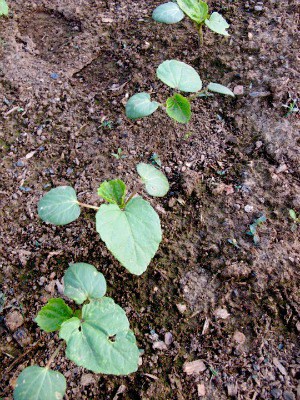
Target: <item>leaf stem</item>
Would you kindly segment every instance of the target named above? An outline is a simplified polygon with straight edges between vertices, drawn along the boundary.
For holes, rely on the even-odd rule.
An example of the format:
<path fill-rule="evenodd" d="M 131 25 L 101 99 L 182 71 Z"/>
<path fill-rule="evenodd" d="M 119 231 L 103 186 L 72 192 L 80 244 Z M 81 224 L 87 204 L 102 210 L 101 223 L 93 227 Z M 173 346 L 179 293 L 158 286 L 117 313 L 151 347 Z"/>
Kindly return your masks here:
<path fill-rule="evenodd" d="M 62 347 L 64 343 L 63 340 L 59 345 L 55 351 L 49 359 L 47 363 L 46 368 L 49 369 L 52 363 L 58 354 Z"/>
<path fill-rule="evenodd" d="M 208 93 L 207 92 L 207 89 L 204 89 L 194 94 L 189 96 L 188 98 L 189 100 L 193 100 L 203 93 L 204 94 Z"/>
<path fill-rule="evenodd" d="M 84 203 L 78 202 L 78 206 L 79 205 L 83 207 L 92 209 L 97 210 L 99 210 L 100 207 L 95 206 Z"/>
<path fill-rule="evenodd" d="M 203 46 L 203 31 L 202 27 L 203 25 L 202 23 L 198 25 L 199 42 L 199 47 Z"/>
<path fill-rule="evenodd" d="M 128 204 L 137 193 L 135 190 L 128 198 L 125 203 L 125 206 Z"/>

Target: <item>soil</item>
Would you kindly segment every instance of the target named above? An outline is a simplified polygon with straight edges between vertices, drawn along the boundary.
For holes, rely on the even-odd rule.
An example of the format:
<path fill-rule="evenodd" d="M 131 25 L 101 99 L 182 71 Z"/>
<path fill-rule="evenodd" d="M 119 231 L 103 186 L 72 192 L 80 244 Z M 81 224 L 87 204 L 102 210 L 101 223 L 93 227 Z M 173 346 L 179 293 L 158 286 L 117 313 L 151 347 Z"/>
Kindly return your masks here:
<path fill-rule="evenodd" d="M 287 114 L 286 104 L 299 97 L 299 38 L 297 34 L 299 4 L 296 0 L 234 1 L 208 1 L 211 9 L 222 13 L 232 26 L 228 40 L 206 30 L 204 47 L 199 48 L 197 34 L 188 20 L 169 26 L 152 22 L 151 11 L 162 1 L 28 0 L 10 1 L 10 17 L 0 21 L 1 197 L 1 248 L 0 293 L 5 302 L 0 318 L 1 384 L 2 399 L 11 399 L 17 376 L 27 365 L 36 364 L 43 366 L 58 345 L 58 335 L 42 333 L 33 321 L 38 311 L 50 297 L 61 297 L 61 279 L 70 262 L 87 262 L 96 266 L 107 278 L 109 294 L 125 309 L 143 354 L 139 372 L 127 377 L 96 375 L 70 362 L 61 350 L 54 366 L 67 377 L 67 399 L 213 399 L 295 399 L 300 396 L 299 343 L 299 228 L 289 217 L 288 208 L 300 213 L 299 158 L 299 113 Z M 96 232 L 94 211 L 84 211 L 78 221 L 59 228 L 43 223 L 37 216 L 37 201 L 52 187 L 65 184 L 74 186 L 82 202 L 98 205 L 97 188 L 102 181 L 117 177 L 124 179 L 130 191 L 138 188 L 160 214 L 164 236 L 158 252 L 142 277 L 131 276 L 109 253 Z M 154 77 L 157 66 L 166 59 L 180 59 L 198 70 L 204 82 L 219 82 L 240 93 L 233 99 L 219 96 L 193 101 L 193 119 L 187 126 L 176 124 L 160 112 L 137 122 L 127 120 L 124 113 L 126 98 L 139 91 L 148 91 L 158 100 L 165 99 L 169 90 Z M 135 168 L 138 161 L 151 162 L 152 153 L 158 154 L 172 189 L 164 199 L 149 198 L 142 190 Z M 256 246 L 248 234 L 249 226 L 263 214 L 267 221 L 258 228 L 259 242 Z M 188 376 L 183 363 L 202 359 L 206 370 Z M 119 147 L 126 158 L 118 159 L 112 156 Z M 153 343 L 164 341 L 166 332 L 168 345 L 162 346 Z"/>

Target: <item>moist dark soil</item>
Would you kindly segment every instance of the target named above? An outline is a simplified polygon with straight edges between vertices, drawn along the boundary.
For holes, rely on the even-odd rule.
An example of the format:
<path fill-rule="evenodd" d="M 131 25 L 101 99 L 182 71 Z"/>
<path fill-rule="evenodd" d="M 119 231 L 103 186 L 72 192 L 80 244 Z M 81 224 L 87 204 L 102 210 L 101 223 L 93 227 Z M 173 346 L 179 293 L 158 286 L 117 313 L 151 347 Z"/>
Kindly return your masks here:
<path fill-rule="evenodd" d="M 295 399 L 300 396 L 299 343 L 299 227 L 289 217 L 289 209 L 300 212 L 299 112 L 289 113 L 286 107 L 299 97 L 299 38 L 297 34 L 299 3 L 295 0 L 258 2 L 237 0 L 209 1 L 210 9 L 221 12 L 231 25 L 229 39 L 205 30 L 204 44 L 200 49 L 196 32 L 189 20 L 169 26 L 152 22 L 151 12 L 161 1 L 47 0 L 10 0 L 10 16 L 0 20 L 0 66 L 1 226 L 1 247 L 0 294 L 5 301 L 0 318 L 1 352 L 0 397 L 11 400 L 16 378 L 25 367 L 33 364 L 44 365 L 59 343 L 58 334 L 46 334 L 38 329 L 34 321 L 36 314 L 49 298 L 61 296 L 61 279 L 70 262 L 87 262 L 96 266 L 107 278 L 109 295 L 125 309 L 143 354 L 138 372 L 127 377 L 118 377 L 92 374 L 69 361 L 61 350 L 53 368 L 62 372 L 68 381 L 66 399 L 213 399 Z M 84 211 L 77 222 L 58 228 L 42 222 L 37 216 L 37 201 L 52 187 L 69 184 L 75 188 L 81 202 L 100 205 L 97 189 L 102 181 L 118 177 L 125 181 L 130 192 L 136 189 L 154 205 L 162 220 L 163 240 L 147 271 L 140 278 L 129 274 L 110 254 L 96 232 L 94 211 Z M 160 111 L 145 119 L 133 122 L 125 117 L 124 106 L 128 97 L 139 91 L 151 92 L 153 98 L 163 101 L 170 92 L 155 77 L 155 70 L 165 59 L 179 59 L 196 68 L 205 84 L 212 80 L 228 86 L 238 94 L 234 99 L 217 96 L 195 100 L 192 105 L 193 117 L 188 125 L 177 124 Z M 172 188 L 163 199 L 149 198 L 140 185 L 135 167 L 138 162 L 152 162 L 154 152 L 158 155 Z M 203 360 L 207 370 L 187 376 L 183 364 L 193 360 Z M 267 222 L 258 227 L 259 242 L 255 244 L 248 232 L 250 224 L 264 214 Z M 125 157 L 117 160 L 113 155 L 119 147 Z M 18 330 L 10 322 L 14 315 L 19 319 Z M 167 332 L 167 345 L 157 344 L 164 341 Z"/>

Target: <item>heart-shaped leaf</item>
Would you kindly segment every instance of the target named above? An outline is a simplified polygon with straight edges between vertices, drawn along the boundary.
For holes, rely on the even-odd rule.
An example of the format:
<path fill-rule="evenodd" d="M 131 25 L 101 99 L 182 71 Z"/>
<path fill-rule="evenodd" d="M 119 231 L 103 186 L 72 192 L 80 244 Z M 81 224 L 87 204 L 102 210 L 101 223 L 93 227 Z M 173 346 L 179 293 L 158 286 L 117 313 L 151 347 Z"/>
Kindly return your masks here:
<path fill-rule="evenodd" d="M 121 207 L 123 207 L 126 193 L 126 187 L 125 183 L 121 180 L 117 179 L 109 181 L 107 181 L 103 182 L 100 186 L 98 190 L 98 195 L 108 202 L 113 204 L 117 204 Z"/>
<path fill-rule="evenodd" d="M 159 103 L 155 101 L 151 101 L 150 96 L 148 93 L 139 93 L 132 96 L 128 101 L 126 105 L 126 116 L 130 119 L 136 119 L 145 117 L 150 115 L 154 112 L 156 111 L 159 106 Z"/>
<path fill-rule="evenodd" d="M 229 28 L 229 24 L 227 22 L 223 17 L 223 16 L 216 12 L 215 12 L 211 14 L 210 18 L 205 20 L 205 24 L 209 27 L 208 28 L 217 33 L 225 36 L 229 36 L 227 29 Z"/>
<path fill-rule="evenodd" d="M 194 68 L 182 62 L 175 60 L 168 60 L 161 63 L 157 69 L 157 77 L 163 82 L 172 88 L 175 88 L 185 92 L 196 92 L 202 89 L 202 83 L 200 77 Z"/>
<path fill-rule="evenodd" d="M 142 274 L 146 269 L 157 250 L 162 238 L 160 223 L 159 217 L 149 203 L 140 197 L 135 197 L 126 204 L 123 211 L 117 205 L 111 204 L 107 205 L 103 203 L 96 215 L 96 229 L 102 239 L 105 243 L 107 247 L 122 265 L 132 273 L 138 275 Z"/>
<path fill-rule="evenodd" d="M 227 87 L 217 83 L 213 83 L 211 82 L 207 87 L 208 90 L 214 92 L 235 97 L 234 93 L 228 88 Z"/>
<path fill-rule="evenodd" d="M 208 16 L 208 9 L 209 11 L 208 4 L 205 2 L 200 0 L 199 3 L 199 18 L 201 23 L 203 23 Z"/>
<path fill-rule="evenodd" d="M 143 163 L 139 163 L 137 166 L 137 171 L 140 176 L 145 184 L 146 191 L 149 195 L 157 197 L 162 197 L 166 195 L 169 189 L 169 184 L 167 179 L 165 175 L 159 170 L 152 165 Z"/>
<path fill-rule="evenodd" d="M 42 197 L 38 204 L 38 213 L 41 219 L 46 222 L 49 222 L 55 225 L 64 225 L 70 223 L 74 221 L 79 217 L 80 213 L 80 209 L 77 198 L 75 190 L 71 187 L 66 186 L 62 186 L 50 190 L 47 194 Z"/>
<path fill-rule="evenodd" d="M 198 0 L 177 0 L 177 2 L 179 6 L 182 10 L 186 14 L 194 21 L 197 23 L 201 23 L 201 13 L 199 4 Z"/>
<path fill-rule="evenodd" d="M 78 304 L 82 304 L 86 299 L 92 300 L 101 298 L 105 295 L 106 291 L 106 282 L 104 277 L 102 273 L 98 272 L 94 266 L 86 263 L 75 263 L 70 266 L 65 273 L 64 278 L 64 294 L 68 297 L 73 300 Z"/>
<path fill-rule="evenodd" d="M 177 93 L 176 92 L 173 96 L 168 98 L 166 104 L 166 111 L 169 116 L 175 120 L 180 123 L 187 123 L 190 121 L 191 115 L 191 106 L 189 100 L 183 96 Z"/>
<path fill-rule="evenodd" d="M 73 316 L 73 312 L 71 308 L 65 303 L 63 299 L 59 298 L 55 298 L 49 300 L 47 304 L 40 310 L 35 320 L 35 321 L 41 329 L 47 332 L 52 332 L 60 329 L 62 323 L 69 319 Z"/>
<path fill-rule="evenodd" d="M 155 21 L 168 24 L 176 23 L 180 21 L 184 18 L 184 14 L 176 3 L 172 2 L 168 2 L 163 4 L 162 4 L 156 8 L 153 12 L 152 17 Z"/>
<path fill-rule="evenodd" d="M 0 16 L 8 16 L 9 12 L 9 10 L 7 2 L 4 0 L 0 0 Z"/>
<path fill-rule="evenodd" d="M 66 378 L 59 372 L 37 366 L 31 366 L 24 369 L 18 377 L 14 391 L 14 400 L 62 400 L 66 391 Z"/>
<path fill-rule="evenodd" d="M 133 334 L 129 329 L 129 323 L 124 310 L 120 307 L 110 298 L 105 297 L 100 300 L 94 301 L 82 307 L 82 322 L 76 316 L 63 324 L 60 331 L 60 337 L 66 341 L 67 345 L 66 353 L 67 357 L 78 365 L 86 368 L 96 373 L 101 373 L 119 375 L 126 375 L 136 371 L 138 367 L 139 351 Z"/>

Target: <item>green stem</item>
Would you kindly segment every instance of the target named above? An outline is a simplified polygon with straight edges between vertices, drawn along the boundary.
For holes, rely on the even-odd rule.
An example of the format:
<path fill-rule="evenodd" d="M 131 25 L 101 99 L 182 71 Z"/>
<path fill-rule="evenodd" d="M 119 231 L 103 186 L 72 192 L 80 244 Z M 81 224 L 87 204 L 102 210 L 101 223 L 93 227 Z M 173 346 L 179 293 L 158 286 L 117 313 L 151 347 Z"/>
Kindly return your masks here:
<path fill-rule="evenodd" d="M 79 202 L 78 201 L 78 205 L 82 206 L 83 207 L 92 209 L 97 210 L 99 210 L 99 207 L 83 203 Z"/>
<path fill-rule="evenodd" d="M 202 23 L 198 25 L 199 42 L 199 46 L 200 48 L 203 44 L 203 31 L 202 27 L 203 25 Z"/>
<path fill-rule="evenodd" d="M 193 100 L 198 97 L 199 97 L 199 95 L 203 93 L 204 94 L 208 93 L 207 92 L 207 90 L 205 89 L 202 90 L 194 94 L 189 96 L 189 98 L 188 96 L 189 100 Z"/>
<path fill-rule="evenodd" d="M 126 201 L 125 204 L 125 206 L 128 204 L 137 193 L 135 190 L 129 197 Z"/>
<path fill-rule="evenodd" d="M 61 342 L 60 344 L 52 355 L 49 359 L 47 363 L 46 368 L 49 369 L 52 363 L 58 354 L 62 347 L 64 343 L 65 342 Z"/>

